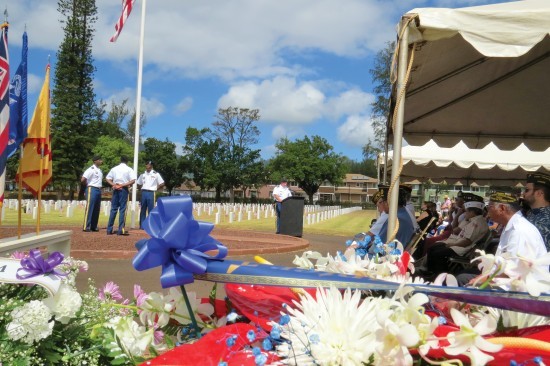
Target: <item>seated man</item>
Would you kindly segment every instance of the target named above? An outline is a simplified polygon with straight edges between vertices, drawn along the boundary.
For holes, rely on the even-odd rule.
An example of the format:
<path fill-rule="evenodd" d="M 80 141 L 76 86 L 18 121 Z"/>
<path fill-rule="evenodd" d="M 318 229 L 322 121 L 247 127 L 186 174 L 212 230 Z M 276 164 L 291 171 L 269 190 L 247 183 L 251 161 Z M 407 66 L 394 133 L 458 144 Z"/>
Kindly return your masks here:
<path fill-rule="evenodd" d="M 410 215 L 405 206 L 406 204 L 406 192 L 400 187 L 398 197 L 398 205 L 397 216 L 399 227 L 395 239 L 401 242 L 405 247 L 412 237 L 415 231 Z M 388 197 L 389 191 L 389 186 L 379 186 L 379 191 L 383 200 L 383 208 L 387 214 L 389 211 Z M 379 235 L 382 242 L 387 243 L 387 234 L 388 222 L 386 221 L 381 228 Z"/>
<path fill-rule="evenodd" d="M 459 191 L 457 195 L 455 203 L 454 202 L 448 211 L 447 221 L 448 219 L 448 225 L 444 228 L 442 232 L 434 236 L 427 238 L 422 241 L 413 255 L 416 260 L 426 255 L 429 249 L 438 242 L 446 239 L 453 234 L 458 235 L 464 226 L 460 226 L 464 221 L 464 205 L 463 192 Z"/>
<path fill-rule="evenodd" d="M 376 206 L 380 216 L 372 223 L 369 231 L 361 234 L 363 235 L 362 239 L 350 245 L 350 247 L 356 249 L 358 255 L 362 257 L 366 255 L 368 247 L 369 247 L 375 235 L 380 236 L 380 232 L 382 227 L 386 222 L 388 218 L 388 214 L 387 213 L 389 209 L 387 201 L 383 197 L 383 193 L 379 189 L 371 198 L 371 200 Z M 379 187 L 387 187 L 387 186 L 379 185 Z"/>
<path fill-rule="evenodd" d="M 428 249 L 426 261 L 427 267 L 427 271 L 435 275 L 446 272 L 448 267 L 448 258 L 452 256 L 465 254 L 480 240 L 486 236 L 489 230 L 486 220 L 483 216 L 484 201 L 482 197 L 468 193 L 463 194 L 464 201 L 465 215 L 465 219 L 461 225 L 462 228 L 459 234 L 451 234 L 447 239 L 438 242 Z"/>
<path fill-rule="evenodd" d="M 513 195 L 505 192 L 495 192 L 490 197 L 490 201 L 488 207 L 488 212 L 491 219 L 503 226 L 503 230 L 501 234 L 497 250 L 495 255 L 501 255 L 504 253 L 510 253 L 514 255 L 529 253 L 534 253 L 535 257 L 544 256 L 547 252 L 542 236 L 535 226 L 525 219 L 520 210 L 521 208 L 516 199 Z M 457 276 L 458 284 L 463 286 L 476 280 L 483 282 L 485 278 L 477 278 L 480 272 L 476 266 Z M 544 266 L 544 270 L 548 271 L 548 266 Z"/>

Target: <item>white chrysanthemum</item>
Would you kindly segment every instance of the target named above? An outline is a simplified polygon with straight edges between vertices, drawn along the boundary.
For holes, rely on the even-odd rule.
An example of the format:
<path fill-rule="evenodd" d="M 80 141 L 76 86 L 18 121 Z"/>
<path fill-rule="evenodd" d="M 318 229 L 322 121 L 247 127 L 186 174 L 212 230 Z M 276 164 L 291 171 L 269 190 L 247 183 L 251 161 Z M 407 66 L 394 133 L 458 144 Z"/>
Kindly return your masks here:
<path fill-rule="evenodd" d="M 498 322 L 499 319 L 502 319 L 502 323 L 504 327 L 516 327 L 520 329 L 531 327 L 546 325 L 550 325 L 550 317 L 541 316 L 537 315 L 519 312 L 488 307 L 487 310 L 490 315 Z"/>
<path fill-rule="evenodd" d="M 108 321 L 110 322 L 104 325 L 114 329 L 116 335 L 120 340 L 126 352 L 134 356 L 142 356 L 153 342 L 154 338 L 154 328 L 151 327 L 148 331 L 144 326 L 141 326 L 130 317 L 116 317 Z"/>
<path fill-rule="evenodd" d="M 378 327 L 375 316 L 380 299 L 368 298 L 361 302 L 361 291 L 346 290 L 343 295 L 335 287 L 327 290 L 319 289 L 315 299 L 305 292 L 300 303 L 295 302 L 296 309 L 289 308 L 290 322 L 284 326 L 281 335 L 291 343 L 284 343 L 278 347 L 278 351 L 282 356 L 286 356 L 286 363 L 299 365 L 307 364 L 315 360 L 320 364 L 329 365 L 360 365 L 374 353 L 374 332 Z"/>
<path fill-rule="evenodd" d="M 52 297 L 49 297 L 42 302 L 49 308 L 54 315 L 56 320 L 64 324 L 68 324 L 69 320 L 75 317 L 77 312 L 80 310 L 82 303 L 81 295 L 67 284 L 62 283 L 56 294 Z"/>
<path fill-rule="evenodd" d="M 15 309 L 11 313 L 11 317 L 12 321 L 7 325 L 6 329 L 9 337 L 13 340 L 21 340 L 27 344 L 31 344 L 47 337 L 52 334 L 54 324 L 51 313 L 47 306 L 41 301 L 37 300 L 33 300 Z"/>
<path fill-rule="evenodd" d="M 307 269 L 314 269 L 315 267 L 313 263 L 312 263 L 310 259 L 314 259 L 318 261 L 324 257 L 318 252 L 308 251 L 307 251 L 303 253 L 301 257 L 299 257 L 296 255 L 294 261 L 293 259 L 293 264 L 300 268 Z"/>

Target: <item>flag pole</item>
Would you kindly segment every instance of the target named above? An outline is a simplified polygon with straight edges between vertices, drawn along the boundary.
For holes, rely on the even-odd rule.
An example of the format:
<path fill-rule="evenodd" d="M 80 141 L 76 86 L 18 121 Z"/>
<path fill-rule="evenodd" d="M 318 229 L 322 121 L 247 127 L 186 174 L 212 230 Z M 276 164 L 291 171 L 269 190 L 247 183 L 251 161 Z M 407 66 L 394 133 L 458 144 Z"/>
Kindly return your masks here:
<path fill-rule="evenodd" d="M 43 169 L 44 147 L 44 143 L 43 144 L 42 142 L 40 163 L 39 174 L 38 196 L 37 213 L 36 234 L 40 234 L 40 223 L 41 195 L 42 191 Z"/>
<path fill-rule="evenodd" d="M 138 174 L 138 161 L 140 129 L 141 111 L 142 78 L 143 60 L 144 29 L 145 25 L 145 20 L 146 0 L 142 0 L 141 19 L 141 24 L 139 44 L 138 69 L 137 85 L 136 106 L 135 126 L 134 147 L 134 153 L 133 168 L 135 173 Z M 136 214 L 137 183 L 136 180 L 133 185 L 132 189 L 131 222 L 131 229 L 135 228 Z"/>
<path fill-rule="evenodd" d="M 23 147 L 21 144 L 20 149 L 20 154 L 19 169 L 18 176 L 19 174 L 18 189 L 18 229 L 17 231 L 18 235 L 18 239 L 22 238 L 21 237 L 22 225 L 22 211 L 21 213 L 22 207 L 22 187 L 23 177 L 22 179 L 23 171 L 22 165 L 23 159 Z"/>

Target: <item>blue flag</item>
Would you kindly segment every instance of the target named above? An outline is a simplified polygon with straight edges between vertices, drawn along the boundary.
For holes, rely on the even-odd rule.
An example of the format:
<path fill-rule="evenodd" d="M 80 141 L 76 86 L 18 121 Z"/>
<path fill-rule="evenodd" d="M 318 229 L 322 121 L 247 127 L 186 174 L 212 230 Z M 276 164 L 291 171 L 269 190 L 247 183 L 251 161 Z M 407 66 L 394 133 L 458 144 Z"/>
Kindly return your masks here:
<path fill-rule="evenodd" d="M 28 48 L 26 31 L 23 35 L 22 56 L 22 60 L 10 84 L 9 90 L 10 106 L 10 121 L 7 154 L 8 157 L 14 154 L 17 149 L 27 136 L 28 121 L 27 108 L 27 54 Z"/>

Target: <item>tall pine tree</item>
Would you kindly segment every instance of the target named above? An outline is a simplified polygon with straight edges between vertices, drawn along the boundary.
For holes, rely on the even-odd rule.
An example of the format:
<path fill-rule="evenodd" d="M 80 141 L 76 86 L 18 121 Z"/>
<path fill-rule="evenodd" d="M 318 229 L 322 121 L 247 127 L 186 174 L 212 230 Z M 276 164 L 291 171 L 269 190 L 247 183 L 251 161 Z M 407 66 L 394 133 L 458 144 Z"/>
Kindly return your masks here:
<path fill-rule="evenodd" d="M 62 22 L 64 33 L 64 38 L 57 53 L 57 60 L 54 79 L 55 84 L 52 95 L 52 130 L 53 166 L 53 183 L 60 193 L 69 188 L 69 198 L 73 200 L 75 191 L 79 185 L 80 177 L 86 163 L 89 159 L 94 142 L 97 138 L 89 128 L 90 123 L 96 116 L 95 96 L 92 83 L 95 70 L 92 54 L 92 42 L 94 31 L 93 26 L 97 19 L 97 11 L 95 0 L 58 0 L 58 10 L 63 17 Z"/>

